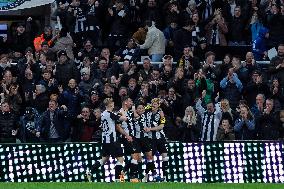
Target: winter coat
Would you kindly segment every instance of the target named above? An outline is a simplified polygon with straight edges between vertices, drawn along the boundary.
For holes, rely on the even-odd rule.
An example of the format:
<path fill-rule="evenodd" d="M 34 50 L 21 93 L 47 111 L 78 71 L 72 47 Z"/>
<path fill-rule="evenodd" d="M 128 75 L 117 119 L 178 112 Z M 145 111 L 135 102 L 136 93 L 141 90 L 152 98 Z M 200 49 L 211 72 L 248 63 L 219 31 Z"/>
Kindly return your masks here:
<path fill-rule="evenodd" d="M 68 57 L 72 60 L 74 60 L 73 48 L 74 44 L 73 39 L 72 40 L 71 36 L 66 36 L 68 37 L 61 37 L 57 40 L 55 44 L 52 48 L 53 51 L 56 52 L 57 52 L 61 50 L 65 50 L 67 54 Z"/>
<path fill-rule="evenodd" d="M 165 38 L 163 33 L 153 25 L 154 26 L 149 27 L 148 30 L 144 44 L 140 45 L 140 49 L 148 49 L 148 53 L 149 55 L 158 54 L 165 54 Z"/>
<path fill-rule="evenodd" d="M 268 29 L 264 27 L 262 27 L 259 32 L 257 37 L 253 42 L 252 49 L 254 56 L 255 60 L 263 60 L 264 52 L 267 51 L 266 41 L 265 36 L 267 32 L 268 34 Z"/>
<path fill-rule="evenodd" d="M 223 18 L 222 20 L 218 21 L 217 25 L 217 29 L 218 35 L 217 35 L 219 38 L 219 42 L 220 46 L 227 46 L 226 33 L 228 33 L 228 30 L 227 25 L 224 20 Z M 206 37 L 208 45 L 209 44 L 211 44 L 211 40 L 213 33 L 214 22 L 209 22 L 205 27 L 206 33 Z"/>

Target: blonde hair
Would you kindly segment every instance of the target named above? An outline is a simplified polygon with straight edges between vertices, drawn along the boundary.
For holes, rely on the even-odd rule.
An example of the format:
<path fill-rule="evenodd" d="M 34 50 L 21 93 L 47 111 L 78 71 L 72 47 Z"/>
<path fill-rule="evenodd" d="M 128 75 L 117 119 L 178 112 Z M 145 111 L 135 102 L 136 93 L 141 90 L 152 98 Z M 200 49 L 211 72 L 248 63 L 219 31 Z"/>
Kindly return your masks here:
<path fill-rule="evenodd" d="M 111 98 L 106 98 L 103 102 L 103 103 L 105 106 L 106 107 L 110 105 L 112 102 L 113 104 L 113 99 Z"/>
<path fill-rule="evenodd" d="M 184 121 L 182 122 L 189 123 L 190 120 L 188 118 L 188 114 L 186 112 L 189 111 L 187 112 L 192 112 L 191 122 L 192 124 L 196 124 L 197 120 L 196 112 L 195 111 L 193 107 L 192 106 L 189 106 L 185 109 L 185 114 L 182 120 Z"/>

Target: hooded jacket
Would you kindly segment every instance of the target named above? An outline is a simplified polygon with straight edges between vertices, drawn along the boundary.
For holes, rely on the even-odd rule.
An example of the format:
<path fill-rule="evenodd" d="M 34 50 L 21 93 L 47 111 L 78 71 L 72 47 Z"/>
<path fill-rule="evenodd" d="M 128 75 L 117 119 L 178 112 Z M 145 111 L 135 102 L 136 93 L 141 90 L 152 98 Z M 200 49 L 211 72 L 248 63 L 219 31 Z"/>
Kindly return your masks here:
<path fill-rule="evenodd" d="M 265 35 L 269 32 L 267 28 L 263 27 L 259 30 L 259 31 L 258 35 L 254 41 L 253 42 L 252 49 L 254 56 L 255 59 L 257 60 L 261 60 L 263 57 L 265 51 L 267 51 L 267 49 Z"/>

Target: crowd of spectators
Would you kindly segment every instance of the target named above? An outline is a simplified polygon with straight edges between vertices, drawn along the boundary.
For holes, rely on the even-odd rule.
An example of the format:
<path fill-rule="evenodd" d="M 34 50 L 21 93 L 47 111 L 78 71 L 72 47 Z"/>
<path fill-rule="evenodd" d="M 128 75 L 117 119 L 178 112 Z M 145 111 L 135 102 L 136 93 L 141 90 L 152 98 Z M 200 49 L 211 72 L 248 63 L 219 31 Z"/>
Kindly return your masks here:
<path fill-rule="evenodd" d="M 128 95 L 135 104 L 147 104 L 154 98 L 160 98 L 161 108 L 165 114 L 167 120 L 164 130 L 169 140 L 186 142 L 199 141 L 250 140 L 275 140 L 284 139 L 284 2 L 279 0 L 120 0 L 57 0 L 57 9 L 50 17 L 58 23 L 55 28 L 46 25 L 41 33 L 36 34 L 32 18 L 17 24 L 7 38 L 0 37 L 0 93 L 1 103 L 0 126 L 0 142 L 14 143 L 17 139 L 23 142 L 59 142 L 70 141 L 79 142 L 100 141 L 100 116 L 103 109 L 102 103 L 105 98 L 113 98 L 117 110 L 121 109 L 121 99 Z M 221 63 L 216 65 L 214 47 L 238 46 L 251 45 L 251 49 L 243 58 L 238 54 L 225 54 Z M 278 54 L 269 60 L 268 49 L 275 47 Z M 270 61 L 266 70 L 257 61 Z M 139 65 L 141 55 L 149 55 Z M 163 62 L 155 65 L 154 62 Z"/>

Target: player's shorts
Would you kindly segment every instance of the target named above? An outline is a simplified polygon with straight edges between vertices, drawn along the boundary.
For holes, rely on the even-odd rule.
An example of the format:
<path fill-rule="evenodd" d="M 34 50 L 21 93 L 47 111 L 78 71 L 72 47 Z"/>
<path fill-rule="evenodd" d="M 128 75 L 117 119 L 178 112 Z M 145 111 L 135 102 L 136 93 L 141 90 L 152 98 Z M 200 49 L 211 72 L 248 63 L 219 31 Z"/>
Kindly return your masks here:
<path fill-rule="evenodd" d="M 120 143 L 118 142 L 115 142 L 111 143 L 102 143 L 102 156 L 104 157 L 108 156 L 117 157 L 123 157 L 124 153 L 123 155 L 123 150 Z"/>
<path fill-rule="evenodd" d="M 150 139 L 152 144 L 152 152 L 154 156 L 158 151 L 161 155 L 163 153 L 167 153 L 167 144 L 165 139 Z"/>
<path fill-rule="evenodd" d="M 125 138 L 121 138 L 121 143 L 123 144 L 124 148 L 124 154 L 126 155 L 130 155 L 136 153 L 140 153 L 136 150 L 138 149 L 136 139 L 133 137 L 132 136 L 133 140 L 134 141 L 130 142 Z"/>
<path fill-rule="evenodd" d="M 139 153 L 143 152 L 143 153 L 152 151 L 151 142 L 151 140 L 147 138 L 143 138 L 145 137 L 141 138 L 135 138 L 136 146 L 137 147 L 136 151 Z"/>

